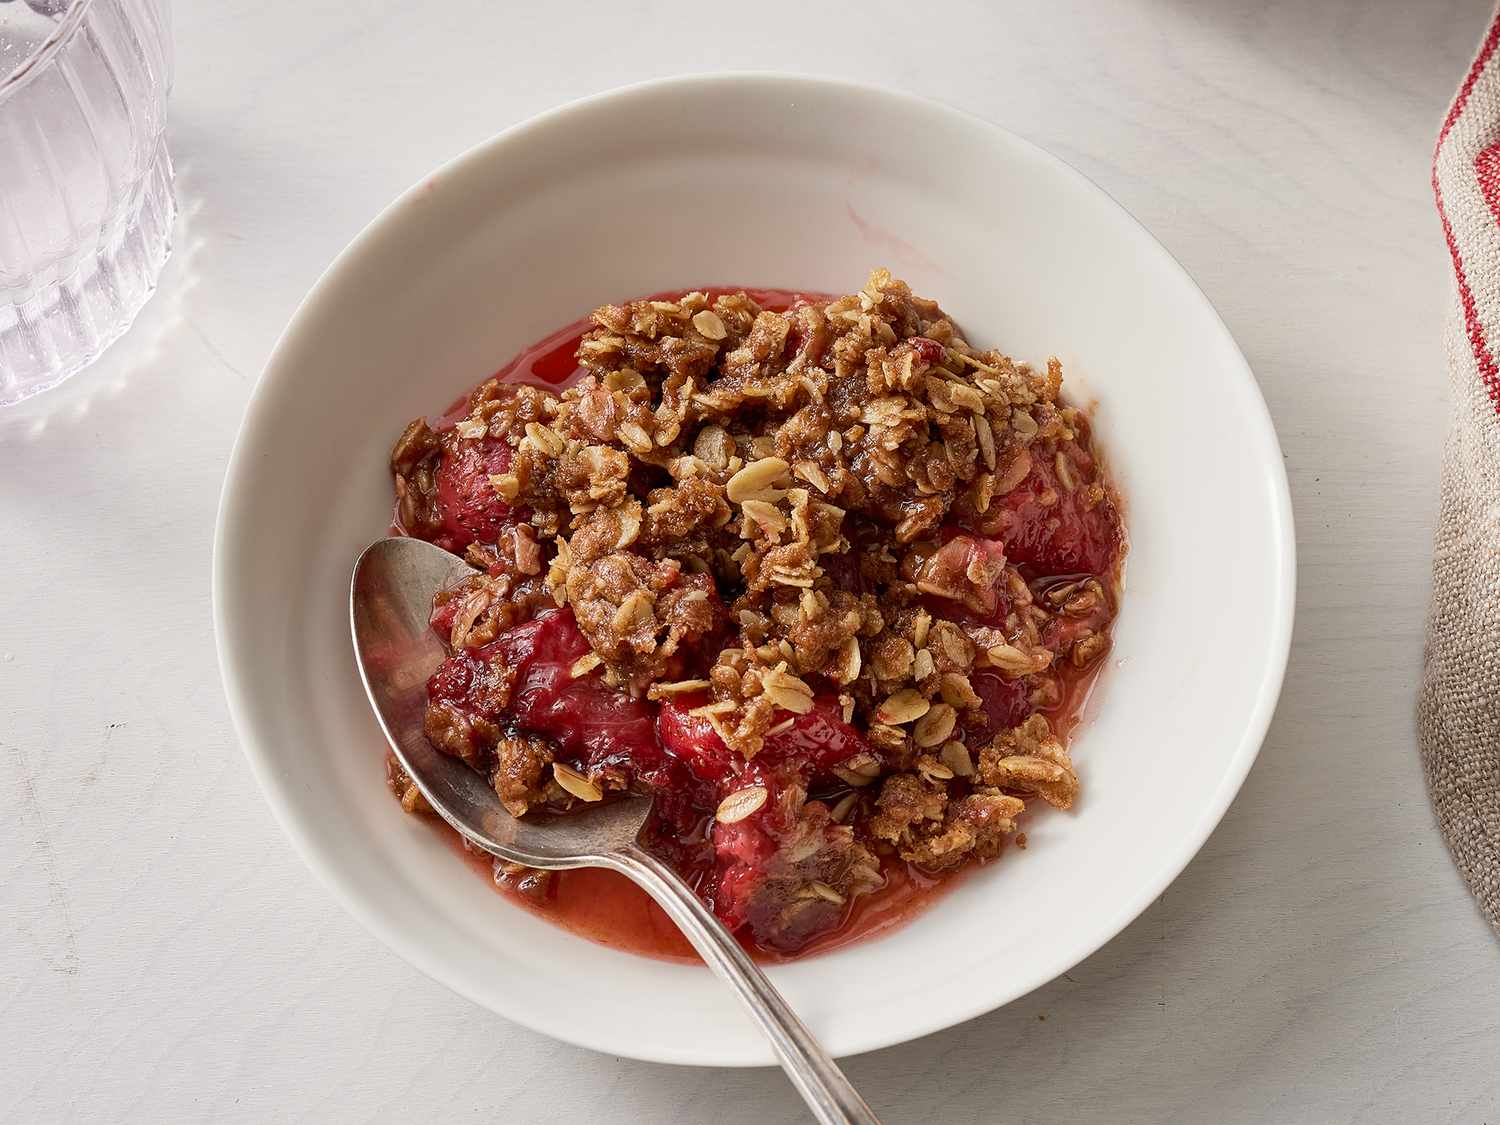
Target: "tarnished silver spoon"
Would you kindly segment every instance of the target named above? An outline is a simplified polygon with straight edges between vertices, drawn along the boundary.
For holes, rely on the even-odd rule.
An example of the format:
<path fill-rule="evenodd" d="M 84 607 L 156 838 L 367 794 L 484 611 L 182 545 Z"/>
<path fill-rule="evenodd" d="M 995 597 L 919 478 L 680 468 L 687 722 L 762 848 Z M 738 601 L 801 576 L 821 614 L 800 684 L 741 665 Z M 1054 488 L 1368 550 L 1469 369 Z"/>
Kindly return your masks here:
<path fill-rule="evenodd" d="M 484 778 L 460 761 L 435 750 L 423 733 L 427 680 L 447 653 L 428 623 L 433 595 L 475 572 L 463 560 L 423 540 L 399 537 L 376 542 L 358 558 L 351 585 L 351 623 L 356 657 L 369 698 L 396 757 L 434 809 L 468 841 L 501 859 L 535 868 L 552 870 L 594 866 L 615 870 L 634 880 L 664 909 L 706 962 L 733 990 L 772 1045 L 779 1062 L 820 1123 L 879 1125 L 876 1116 L 743 948 L 671 868 L 641 847 L 637 839 L 651 807 L 651 798 L 636 795 L 537 823 L 510 816 Z"/>

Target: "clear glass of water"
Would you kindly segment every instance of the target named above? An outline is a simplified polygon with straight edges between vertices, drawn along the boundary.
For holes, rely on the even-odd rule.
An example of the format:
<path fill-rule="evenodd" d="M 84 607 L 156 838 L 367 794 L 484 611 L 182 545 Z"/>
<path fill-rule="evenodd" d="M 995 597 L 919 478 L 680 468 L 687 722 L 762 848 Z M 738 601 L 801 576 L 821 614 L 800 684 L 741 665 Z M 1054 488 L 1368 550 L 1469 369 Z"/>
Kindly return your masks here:
<path fill-rule="evenodd" d="M 154 289 L 167 255 L 175 212 L 171 165 L 165 142 L 165 106 L 173 75 L 168 0 L 0 0 L 0 406 L 9 405 L 62 381 L 91 362 L 129 326 Z"/>

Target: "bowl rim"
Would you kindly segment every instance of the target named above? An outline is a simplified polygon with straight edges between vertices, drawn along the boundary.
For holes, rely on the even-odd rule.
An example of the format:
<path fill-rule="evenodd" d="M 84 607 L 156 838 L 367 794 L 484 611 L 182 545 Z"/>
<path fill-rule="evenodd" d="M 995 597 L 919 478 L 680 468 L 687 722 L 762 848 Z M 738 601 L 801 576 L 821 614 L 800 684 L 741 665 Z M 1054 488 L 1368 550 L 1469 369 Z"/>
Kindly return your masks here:
<path fill-rule="evenodd" d="M 262 794 L 299 856 L 353 918 L 405 961 L 466 999 L 542 1034 L 607 1054 L 669 1064 L 738 1067 L 774 1065 L 769 1049 L 754 1056 L 728 1056 L 707 1042 L 671 1049 L 607 1041 L 580 1024 L 563 1024 L 538 1011 L 480 996 L 425 944 L 391 928 L 344 883 L 307 832 L 276 775 L 273 756 L 264 749 L 253 722 L 239 657 L 230 642 L 225 592 L 230 580 L 227 546 L 231 510 L 242 479 L 252 470 L 252 450 L 264 425 L 267 391 L 300 338 L 313 330 L 319 309 L 373 243 L 410 207 L 433 178 L 459 176 L 523 136 L 555 127 L 603 102 L 669 89 L 685 95 L 695 89 L 750 84 L 832 92 L 916 106 L 989 132 L 1105 202 L 1146 255 L 1154 255 L 1186 284 L 1185 293 L 1223 338 L 1225 377 L 1242 383 L 1255 409 L 1245 416 L 1245 429 L 1260 446 L 1273 500 L 1275 612 L 1257 699 L 1216 789 L 1202 803 L 1197 819 L 1123 907 L 1099 922 L 1091 939 L 1066 947 L 1035 972 L 998 990 L 975 990 L 968 1003 L 949 1003 L 938 1014 L 915 1011 L 903 1026 L 855 1028 L 836 1048 L 840 1058 L 900 1044 L 952 1027 L 1018 1000 L 1097 952 L 1136 919 L 1193 860 L 1226 813 L 1257 758 L 1277 705 L 1290 656 L 1296 600 L 1295 535 L 1290 491 L 1280 444 L 1265 399 L 1248 363 L 1218 311 L 1178 259 L 1107 191 L 1061 158 L 1001 125 L 939 100 L 859 81 L 765 70 L 685 73 L 619 86 L 561 104 L 519 122 L 474 145 L 425 174 L 385 205 L 331 261 L 301 300 L 273 348 L 246 405 L 221 488 L 212 552 L 212 604 L 216 651 L 232 726 Z"/>

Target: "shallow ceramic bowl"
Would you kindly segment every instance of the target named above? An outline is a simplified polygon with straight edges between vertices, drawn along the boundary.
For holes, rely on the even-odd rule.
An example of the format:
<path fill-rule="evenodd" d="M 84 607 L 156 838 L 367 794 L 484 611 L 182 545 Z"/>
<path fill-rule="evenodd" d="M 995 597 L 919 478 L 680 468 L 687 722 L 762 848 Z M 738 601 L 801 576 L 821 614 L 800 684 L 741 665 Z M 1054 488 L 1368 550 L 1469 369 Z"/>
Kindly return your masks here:
<path fill-rule="evenodd" d="M 294 844 L 362 922 L 414 964 L 472 1000 L 545 1033 L 613 1054 L 687 1064 L 760 1065 L 772 1058 L 725 988 L 705 971 L 620 953 L 565 933 L 504 900 L 420 820 L 403 814 L 384 786 L 383 743 L 352 664 L 346 601 L 350 571 L 359 550 L 384 533 L 391 507 L 388 448 L 409 418 L 438 411 L 529 343 L 602 303 L 667 289 L 721 283 L 846 293 L 882 264 L 943 304 L 974 343 L 1037 362 L 1059 355 L 1073 401 L 1097 402 L 1097 432 L 1124 497 L 1132 546 L 1113 652 L 1074 750 L 1085 789 L 1073 814 L 1046 813 L 1029 822 L 1030 847 L 982 870 L 897 933 L 770 971 L 775 982 L 833 1052 L 847 1055 L 915 1038 L 1008 1003 L 1065 971 L 1118 933 L 1181 872 L 1219 821 L 1254 760 L 1278 695 L 1292 629 L 1294 569 L 1290 504 L 1277 440 L 1250 370 L 1211 305 L 1167 252 L 1099 189 L 1051 155 L 999 128 L 933 103 L 846 84 L 778 76 L 733 76 L 665 81 L 591 98 L 512 129 L 450 163 L 400 197 L 341 255 L 304 301 L 275 351 L 245 417 L 224 490 L 215 551 L 214 596 L 220 659 L 233 717 L 260 784 Z"/>

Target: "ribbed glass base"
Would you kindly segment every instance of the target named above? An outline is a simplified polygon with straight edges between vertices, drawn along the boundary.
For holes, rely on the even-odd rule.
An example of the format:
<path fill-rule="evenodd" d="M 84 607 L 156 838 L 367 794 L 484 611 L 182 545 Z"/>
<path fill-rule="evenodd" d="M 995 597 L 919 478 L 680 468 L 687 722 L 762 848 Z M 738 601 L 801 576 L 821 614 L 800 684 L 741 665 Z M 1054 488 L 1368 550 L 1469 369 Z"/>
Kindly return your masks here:
<path fill-rule="evenodd" d="M 155 289 L 161 270 L 171 251 L 171 235 L 176 212 L 171 161 L 163 137 L 153 162 L 141 182 L 139 198 L 128 202 L 125 216 L 98 252 L 83 259 L 69 275 L 18 303 L 8 303 L 0 296 L 0 406 L 10 405 L 59 383 L 91 363 L 130 326 Z"/>

